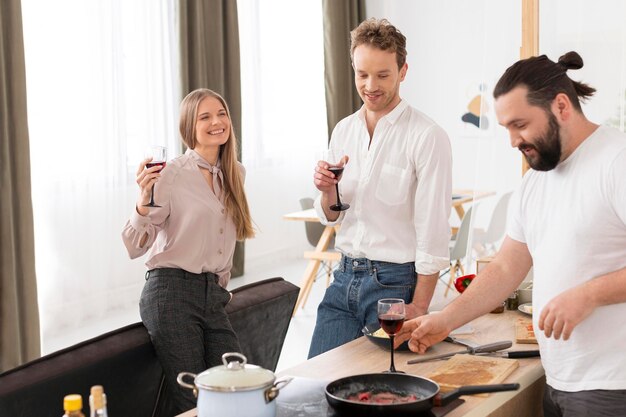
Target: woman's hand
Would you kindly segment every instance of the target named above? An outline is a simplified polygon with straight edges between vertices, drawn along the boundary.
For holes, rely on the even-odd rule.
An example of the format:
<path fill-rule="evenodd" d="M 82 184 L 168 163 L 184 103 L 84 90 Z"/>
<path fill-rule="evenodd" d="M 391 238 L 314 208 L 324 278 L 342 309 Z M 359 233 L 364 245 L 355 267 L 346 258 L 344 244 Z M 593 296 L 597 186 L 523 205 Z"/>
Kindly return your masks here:
<path fill-rule="evenodd" d="M 157 182 L 160 177 L 161 166 L 155 166 L 146 169 L 146 164 L 152 160 L 152 156 L 143 160 L 139 165 L 136 175 L 136 182 L 140 189 L 140 194 L 136 205 L 136 209 L 139 214 L 143 216 L 148 215 L 149 209 L 143 205 L 149 204 L 153 185 Z"/>

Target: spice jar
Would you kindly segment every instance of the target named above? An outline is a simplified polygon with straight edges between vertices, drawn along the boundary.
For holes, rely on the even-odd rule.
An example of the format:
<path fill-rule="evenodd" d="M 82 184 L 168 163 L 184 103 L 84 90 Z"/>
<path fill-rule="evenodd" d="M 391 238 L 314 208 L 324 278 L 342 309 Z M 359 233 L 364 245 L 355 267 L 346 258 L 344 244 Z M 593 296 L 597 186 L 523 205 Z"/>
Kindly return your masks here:
<path fill-rule="evenodd" d="M 506 302 L 508 311 L 509 310 L 515 310 L 517 309 L 519 304 L 518 291 L 516 290 L 507 298 L 507 302 Z"/>

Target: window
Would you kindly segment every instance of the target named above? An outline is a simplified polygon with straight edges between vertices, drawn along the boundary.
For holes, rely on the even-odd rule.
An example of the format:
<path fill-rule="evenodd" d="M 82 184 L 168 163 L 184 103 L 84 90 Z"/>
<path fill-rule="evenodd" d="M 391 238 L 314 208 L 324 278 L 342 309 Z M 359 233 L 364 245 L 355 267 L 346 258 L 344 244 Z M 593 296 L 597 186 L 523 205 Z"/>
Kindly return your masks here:
<path fill-rule="evenodd" d="M 22 0 L 26 62 L 36 259 L 43 348 L 44 353 L 64 346 L 48 344 L 50 338 L 87 320 L 111 317 L 117 308 L 137 302 L 145 268 L 141 262 L 129 260 L 120 238 L 122 226 L 130 214 L 138 195 L 134 174 L 148 144 L 167 145 L 172 159 L 181 147 L 177 132 L 179 93 L 177 22 L 176 0 L 150 0 L 126 1 L 66 0 L 51 2 Z M 77 341 L 69 337 L 63 341 L 66 345 Z"/>
<path fill-rule="evenodd" d="M 280 163 L 306 153 L 312 154 L 326 147 L 328 141 L 325 98 L 322 3 L 317 0 L 295 1 L 285 0 L 238 0 L 241 59 L 242 94 L 242 121 L 243 161 L 246 167 Z"/>

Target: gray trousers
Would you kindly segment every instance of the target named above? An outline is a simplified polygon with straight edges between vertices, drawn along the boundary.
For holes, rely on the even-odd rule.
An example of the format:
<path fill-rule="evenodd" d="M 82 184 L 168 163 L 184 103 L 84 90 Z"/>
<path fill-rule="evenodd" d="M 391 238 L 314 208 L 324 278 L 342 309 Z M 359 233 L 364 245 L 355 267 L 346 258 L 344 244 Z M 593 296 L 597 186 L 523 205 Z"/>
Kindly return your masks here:
<path fill-rule="evenodd" d="M 194 274 L 180 269 L 168 268 L 160 268 L 146 272 L 146 282 L 140 298 L 140 313 L 142 321 L 147 329 L 166 377 L 177 413 L 196 407 L 196 400 L 191 390 L 180 387 L 175 380 L 179 372 L 189 372 L 197 374 L 211 367 L 222 364 L 221 354 L 228 352 L 242 352 L 239 343 L 226 314 L 225 307 L 230 300 L 230 293 L 218 285 L 218 277 L 213 273 Z"/>
<path fill-rule="evenodd" d="M 568 392 L 557 390 L 546 384 L 543 401 L 544 417 L 621 417 L 626 416 L 626 390 L 593 390 L 574 392 Z"/>

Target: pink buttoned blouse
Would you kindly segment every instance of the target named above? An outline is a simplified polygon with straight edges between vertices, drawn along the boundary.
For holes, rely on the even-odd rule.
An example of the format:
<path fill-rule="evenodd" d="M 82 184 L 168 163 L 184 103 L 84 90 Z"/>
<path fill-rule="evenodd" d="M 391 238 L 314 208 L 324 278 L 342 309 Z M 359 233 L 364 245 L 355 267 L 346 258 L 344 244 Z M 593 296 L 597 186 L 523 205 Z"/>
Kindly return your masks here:
<path fill-rule="evenodd" d="M 154 189 L 155 203 L 163 207 L 151 208 L 148 216 L 140 216 L 135 209 L 123 229 L 122 236 L 131 260 L 147 253 L 146 267 L 150 270 L 156 268 L 178 268 L 194 273 L 212 272 L 218 276 L 220 285 L 225 288 L 230 278 L 236 239 L 236 229 L 231 217 L 225 212 L 223 192 L 218 198 L 211 189 L 198 167 L 205 167 L 216 175 L 220 169 L 212 166 L 194 150 L 188 149 L 185 154 L 169 162 L 161 172 L 161 176 Z M 140 246 L 141 238 L 147 233 L 148 237 L 144 245 Z M 239 164 L 242 174 L 246 175 L 243 165 Z"/>

